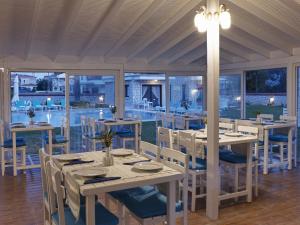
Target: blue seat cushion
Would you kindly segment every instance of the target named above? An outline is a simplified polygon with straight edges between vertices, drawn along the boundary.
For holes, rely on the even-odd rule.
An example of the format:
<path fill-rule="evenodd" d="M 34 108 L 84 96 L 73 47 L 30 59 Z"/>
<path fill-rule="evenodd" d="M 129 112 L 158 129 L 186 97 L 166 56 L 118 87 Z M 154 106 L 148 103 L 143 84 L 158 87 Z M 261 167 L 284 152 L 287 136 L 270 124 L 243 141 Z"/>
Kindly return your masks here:
<path fill-rule="evenodd" d="M 121 202 L 123 202 L 125 198 L 132 196 L 131 197 L 138 195 L 143 195 L 151 193 L 156 191 L 156 190 L 155 186 L 149 185 L 146 186 L 133 188 L 132 188 L 124 190 L 119 191 L 115 191 L 108 193 L 113 197 Z"/>
<path fill-rule="evenodd" d="M 113 214 L 104 207 L 101 203 L 97 203 L 95 206 L 95 224 L 98 225 L 116 225 L 119 223 L 119 219 Z M 73 215 L 69 207 L 66 207 L 64 211 L 65 215 L 65 219 L 66 225 L 85 225 L 86 223 L 86 213 L 85 206 L 81 206 L 79 219 L 76 221 L 75 217 Z M 59 216 L 57 212 L 52 215 L 52 218 L 55 223 L 55 224 L 59 224 Z"/>
<path fill-rule="evenodd" d="M 145 218 L 150 218 L 158 216 L 162 216 L 167 214 L 167 197 L 163 194 L 159 192 L 155 193 L 155 191 L 152 195 L 148 195 L 147 197 L 138 196 L 128 197 L 124 199 L 123 204 L 133 213 L 137 216 L 144 219 Z M 176 202 L 176 212 L 179 212 L 183 210 L 183 205 L 181 201 Z"/>
<path fill-rule="evenodd" d="M 236 164 L 245 164 L 247 162 L 247 158 L 246 156 L 239 153 L 234 152 L 229 150 L 220 150 L 219 152 L 219 156 L 220 160 L 231 163 Z M 255 161 L 256 159 L 254 156 L 252 160 Z"/>
<path fill-rule="evenodd" d="M 206 170 L 207 166 L 207 164 L 205 159 L 197 158 L 196 159 L 195 165 L 193 168 L 192 159 L 193 158 L 190 158 L 189 165 L 189 169 L 192 170 Z"/>
<path fill-rule="evenodd" d="M 60 135 L 55 135 L 52 139 L 52 143 L 55 144 L 60 144 L 67 143 L 68 141 L 64 136 Z M 47 135 L 44 139 L 45 139 L 46 144 L 49 144 L 49 139 Z"/>
<path fill-rule="evenodd" d="M 26 146 L 26 144 L 24 138 L 18 137 L 16 139 L 16 147 L 21 147 Z M 12 148 L 13 146 L 13 144 L 12 139 L 8 139 L 6 140 L 5 140 L 2 146 L 2 147 L 7 148 Z"/>
<path fill-rule="evenodd" d="M 117 135 L 122 138 L 126 138 L 135 137 L 135 136 L 134 132 L 130 131 L 122 133 L 120 133 Z"/>
<path fill-rule="evenodd" d="M 189 129 L 195 130 L 199 130 L 205 128 L 205 125 L 203 124 L 199 124 L 193 123 L 191 124 L 190 122 L 189 127 Z"/>
<path fill-rule="evenodd" d="M 274 134 L 269 136 L 269 140 L 271 141 L 278 142 L 288 142 L 288 135 L 284 134 L 281 134 L 277 133 L 279 134 Z M 295 140 L 295 137 L 293 137 L 293 140 Z"/>

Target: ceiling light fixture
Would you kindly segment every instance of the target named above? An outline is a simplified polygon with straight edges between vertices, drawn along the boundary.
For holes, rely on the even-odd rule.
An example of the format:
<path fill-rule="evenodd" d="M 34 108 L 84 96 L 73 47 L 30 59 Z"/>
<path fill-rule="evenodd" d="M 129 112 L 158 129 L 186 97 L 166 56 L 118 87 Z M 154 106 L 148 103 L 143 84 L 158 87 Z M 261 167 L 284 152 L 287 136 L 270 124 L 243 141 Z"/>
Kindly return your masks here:
<path fill-rule="evenodd" d="M 213 12 L 208 12 L 205 6 L 202 6 L 199 12 L 198 10 L 197 13 L 194 18 L 194 25 L 199 30 L 197 31 L 202 33 L 206 32 L 208 24 L 210 20 L 214 19 L 218 20 L 219 23 L 222 29 L 229 29 L 231 26 L 231 16 L 229 12 L 229 11 L 223 3 L 222 6 L 221 4 L 218 12 L 211 13 Z"/>

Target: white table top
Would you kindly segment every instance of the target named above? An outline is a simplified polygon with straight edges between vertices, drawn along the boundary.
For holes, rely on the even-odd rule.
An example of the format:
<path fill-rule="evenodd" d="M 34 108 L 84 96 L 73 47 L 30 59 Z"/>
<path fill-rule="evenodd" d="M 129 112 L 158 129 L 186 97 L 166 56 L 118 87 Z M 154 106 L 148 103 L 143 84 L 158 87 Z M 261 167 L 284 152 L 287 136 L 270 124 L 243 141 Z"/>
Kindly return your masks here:
<path fill-rule="evenodd" d="M 250 125 L 259 127 L 265 129 L 273 129 L 280 128 L 295 127 L 297 125 L 296 122 L 296 121 L 264 121 L 263 123 L 259 123 L 255 121 L 251 120 L 241 120 L 246 122 Z"/>
<path fill-rule="evenodd" d="M 16 132 L 33 131 L 38 131 L 49 130 L 53 130 L 54 128 L 53 126 L 49 124 L 49 125 L 42 126 L 37 124 L 32 125 L 26 124 L 24 124 L 24 127 L 16 127 L 10 126 L 11 133 L 12 132 Z"/>
<path fill-rule="evenodd" d="M 140 120 L 128 119 L 122 120 L 118 119 L 113 122 L 109 122 L 113 120 L 101 120 L 95 121 L 98 123 L 102 124 L 106 126 L 110 126 L 123 125 L 138 124 L 142 123 L 141 122 Z"/>
<path fill-rule="evenodd" d="M 85 196 L 90 195 L 95 195 L 100 193 L 107 192 L 141 186 L 146 185 L 162 183 L 180 179 L 183 177 L 183 174 L 171 168 L 164 166 L 162 170 L 158 172 L 141 172 L 132 170 L 133 166 L 131 165 L 123 165 L 124 162 L 129 161 L 136 161 L 146 159 L 146 158 L 134 153 L 132 156 L 122 157 L 114 157 L 114 165 L 106 168 L 109 170 L 107 176 L 119 176 L 123 178 L 116 180 L 97 183 L 92 184 L 82 185 L 82 181 L 74 176 L 73 177 L 80 186 L 80 190 L 81 194 Z M 55 164 L 62 168 L 63 173 L 70 172 L 74 175 L 74 171 L 81 168 L 85 168 L 93 166 L 102 166 L 102 159 L 105 154 L 104 152 L 88 152 L 86 153 L 78 153 L 86 159 L 96 160 L 92 163 L 91 163 L 68 166 L 62 167 L 61 161 L 56 160 L 57 156 L 53 157 Z"/>

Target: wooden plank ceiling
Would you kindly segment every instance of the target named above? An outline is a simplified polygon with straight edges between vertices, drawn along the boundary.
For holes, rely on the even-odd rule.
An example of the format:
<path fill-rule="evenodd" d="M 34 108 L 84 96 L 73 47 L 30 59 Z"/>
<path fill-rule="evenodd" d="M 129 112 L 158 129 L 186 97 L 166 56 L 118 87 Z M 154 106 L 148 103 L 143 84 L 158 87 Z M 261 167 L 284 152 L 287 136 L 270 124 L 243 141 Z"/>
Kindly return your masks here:
<path fill-rule="evenodd" d="M 44 56 L 55 62 L 59 62 L 62 57 L 67 56 L 72 57 L 79 61 L 88 58 L 92 58 L 106 62 L 113 62 L 127 63 L 140 61 L 150 65 L 162 64 L 171 65 L 206 65 L 206 34 L 198 34 L 193 25 L 193 19 L 196 11 L 202 5 L 206 4 L 204 0 L 25 0 L 0 0 L 0 58 L 12 56 L 25 60 L 38 56 Z M 230 30 L 221 31 L 221 64 L 272 58 L 279 55 L 292 56 L 300 46 L 300 0 L 222 0 L 230 10 L 232 17 L 232 26 Z"/>

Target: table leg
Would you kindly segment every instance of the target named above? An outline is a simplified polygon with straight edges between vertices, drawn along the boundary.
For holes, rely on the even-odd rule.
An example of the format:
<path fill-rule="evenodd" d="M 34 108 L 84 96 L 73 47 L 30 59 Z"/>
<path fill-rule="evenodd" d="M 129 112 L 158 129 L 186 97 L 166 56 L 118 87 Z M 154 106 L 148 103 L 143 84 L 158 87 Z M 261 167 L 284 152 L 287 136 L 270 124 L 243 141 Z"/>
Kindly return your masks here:
<path fill-rule="evenodd" d="M 253 153 L 251 147 L 251 143 L 248 143 L 247 146 L 247 164 L 246 181 L 246 188 L 248 193 L 247 198 L 247 202 L 251 202 L 252 200 L 252 163 Z"/>
<path fill-rule="evenodd" d="M 17 162 L 16 147 L 16 132 L 12 132 L 12 136 L 13 148 L 13 175 L 16 176 L 17 174 Z"/>
<path fill-rule="evenodd" d="M 167 200 L 167 224 L 170 225 L 175 225 L 176 223 L 176 210 L 175 212 L 176 204 L 176 181 L 171 181 L 168 183 Z"/>
<path fill-rule="evenodd" d="M 293 146 L 292 142 L 293 144 L 292 135 L 292 131 L 293 131 L 292 127 L 289 128 L 288 137 L 288 169 L 291 170 L 292 168 L 292 156 L 293 148 L 292 144 Z"/>
<path fill-rule="evenodd" d="M 139 125 L 137 122 L 135 125 L 135 145 L 136 153 L 139 153 Z"/>
<path fill-rule="evenodd" d="M 48 151 L 49 155 L 52 155 L 52 130 L 48 130 L 48 141 L 49 153 Z"/>
<path fill-rule="evenodd" d="M 89 225 L 95 225 L 95 196 L 93 195 L 88 195 L 90 196 L 86 196 L 86 224 Z"/>
<path fill-rule="evenodd" d="M 265 129 L 264 132 L 264 155 L 263 170 L 263 174 L 266 174 L 264 175 L 268 174 L 268 164 L 269 154 L 268 150 L 269 148 L 269 142 L 268 144 L 269 140 L 268 138 L 269 134 L 269 130 Z"/>

